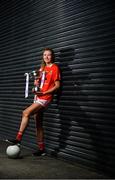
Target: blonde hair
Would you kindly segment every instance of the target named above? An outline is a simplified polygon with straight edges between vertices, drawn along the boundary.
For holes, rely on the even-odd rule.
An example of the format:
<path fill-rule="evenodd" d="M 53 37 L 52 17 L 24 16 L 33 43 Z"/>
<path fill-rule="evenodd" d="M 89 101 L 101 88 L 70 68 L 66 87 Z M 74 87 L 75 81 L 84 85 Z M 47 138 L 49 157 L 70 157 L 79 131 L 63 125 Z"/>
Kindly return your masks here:
<path fill-rule="evenodd" d="M 55 59 L 55 55 L 53 50 L 50 48 L 46 48 L 44 49 L 42 54 L 46 51 L 50 51 L 51 52 L 51 56 L 52 56 L 51 62 L 54 63 Z M 42 71 L 46 65 L 46 62 L 45 64 L 44 59 L 42 59 L 41 67 Z"/>

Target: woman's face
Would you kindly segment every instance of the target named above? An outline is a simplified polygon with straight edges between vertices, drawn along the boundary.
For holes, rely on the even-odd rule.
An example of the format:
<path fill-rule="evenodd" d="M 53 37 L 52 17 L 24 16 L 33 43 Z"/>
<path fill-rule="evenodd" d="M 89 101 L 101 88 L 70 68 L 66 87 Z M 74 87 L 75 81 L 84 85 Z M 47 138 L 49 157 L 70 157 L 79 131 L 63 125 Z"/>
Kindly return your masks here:
<path fill-rule="evenodd" d="M 45 50 L 43 53 L 43 59 L 46 64 L 48 64 L 52 63 L 52 52 L 48 50 Z"/>

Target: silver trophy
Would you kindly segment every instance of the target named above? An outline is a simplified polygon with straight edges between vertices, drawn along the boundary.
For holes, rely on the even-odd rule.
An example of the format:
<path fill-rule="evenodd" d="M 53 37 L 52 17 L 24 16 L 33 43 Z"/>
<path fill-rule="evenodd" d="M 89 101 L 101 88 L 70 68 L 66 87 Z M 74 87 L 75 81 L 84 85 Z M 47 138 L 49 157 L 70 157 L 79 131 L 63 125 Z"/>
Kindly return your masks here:
<path fill-rule="evenodd" d="M 33 78 L 35 80 L 33 81 L 38 80 L 38 85 L 35 85 L 32 89 L 32 91 L 37 92 L 40 90 L 40 86 L 39 88 L 40 82 L 40 75 L 39 71 L 35 71 L 35 70 L 30 73 L 30 78 Z"/>
<path fill-rule="evenodd" d="M 37 85 L 34 85 L 33 89 L 32 87 L 32 92 L 39 92 L 40 90 L 43 86 L 45 79 L 45 71 L 34 70 L 34 71 L 23 74 L 27 77 L 26 78 L 25 93 L 25 98 L 27 98 L 29 93 L 29 79 L 34 79 L 34 81 L 37 80 Z"/>

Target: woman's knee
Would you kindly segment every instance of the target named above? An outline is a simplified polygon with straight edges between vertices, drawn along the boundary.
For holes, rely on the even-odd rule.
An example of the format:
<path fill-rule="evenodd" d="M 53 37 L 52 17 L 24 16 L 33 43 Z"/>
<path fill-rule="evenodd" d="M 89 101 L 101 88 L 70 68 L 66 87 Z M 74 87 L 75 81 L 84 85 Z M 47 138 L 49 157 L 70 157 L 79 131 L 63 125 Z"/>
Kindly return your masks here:
<path fill-rule="evenodd" d="M 22 113 L 22 116 L 25 117 L 29 117 L 30 115 L 30 113 L 26 110 L 25 109 Z"/>

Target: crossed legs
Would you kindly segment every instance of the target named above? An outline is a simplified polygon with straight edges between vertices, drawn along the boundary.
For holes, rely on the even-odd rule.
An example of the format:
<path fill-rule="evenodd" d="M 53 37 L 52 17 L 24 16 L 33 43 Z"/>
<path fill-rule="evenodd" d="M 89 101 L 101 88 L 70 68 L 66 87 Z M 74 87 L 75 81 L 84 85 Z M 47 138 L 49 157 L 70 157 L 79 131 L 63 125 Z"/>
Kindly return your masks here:
<path fill-rule="evenodd" d="M 29 121 L 31 115 L 34 115 L 34 118 L 36 122 L 36 130 L 37 140 L 38 148 L 37 152 L 33 153 L 34 156 L 39 156 L 43 155 L 42 156 L 46 154 L 45 151 L 44 136 L 42 124 L 42 119 L 43 111 L 44 107 L 41 105 L 37 103 L 34 103 L 31 105 L 23 111 L 22 116 L 20 127 L 15 140 L 6 140 L 9 142 L 13 144 L 20 144 L 20 143 L 22 139 L 23 134 L 28 125 Z"/>
<path fill-rule="evenodd" d="M 38 118 L 40 116 L 41 118 L 41 111 L 43 108 L 43 106 L 37 103 L 34 103 L 31 105 L 23 111 L 22 116 L 22 118 L 19 130 L 17 137 L 18 140 L 21 140 L 21 136 L 19 134 L 23 135 L 23 134 L 25 130 L 28 125 L 29 121 L 31 115 L 33 115 L 37 113 L 36 118 L 37 116 L 36 122 L 37 120 L 38 119 L 38 122 L 40 118 Z"/>

